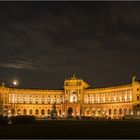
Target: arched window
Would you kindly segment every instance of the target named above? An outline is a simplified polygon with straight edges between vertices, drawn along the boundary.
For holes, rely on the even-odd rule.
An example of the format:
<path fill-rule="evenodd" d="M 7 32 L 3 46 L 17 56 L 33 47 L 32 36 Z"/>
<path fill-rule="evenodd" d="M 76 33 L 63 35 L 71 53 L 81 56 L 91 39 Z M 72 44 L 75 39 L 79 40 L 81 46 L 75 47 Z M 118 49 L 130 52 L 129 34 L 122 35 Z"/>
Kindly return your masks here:
<path fill-rule="evenodd" d="M 47 113 L 50 114 L 50 109 L 48 109 Z"/>
<path fill-rule="evenodd" d="M 42 109 L 41 112 L 42 115 L 46 114 L 45 113 L 44 109 Z"/>
<path fill-rule="evenodd" d="M 128 114 L 127 113 L 127 109 L 125 107 L 124 109 L 124 115 Z"/>
<path fill-rule="evenodd" d="M 49 97 L 47 100 L 48 105 L 49 104 L 50 104 L 51 101 Z"/>
<path fill-rule="evenodd" d="M 109 109 L 109 115 L 111 115 L 111 109 Z"/>
<path fill-rule="evenodd" d="M 92 109 L 92 113 L 94 114 L 95 113 L 95 109 Z"/>
<path fill-rule="evenodd" d="M 114 113 L 116 116 L 117 110 L 117 109 L 114 109 Z"/>
<path fill-rule="evenodd" d="M 132 112 L 130 108 L 129 109 L 129 115 L 131 115 L 131 111 Z"/>
<path fill-rule="evenodd" d="M 36 115 L 40 114 L 39 113 L 38 109 L 36 109 L 35 112 Z"/>
<path fill-rule="evenodd" d="M 59 115 L 61 115 L 61 108 L 59 111 Z"/>
<path fill-rule="evenodd" d="M 42 104 L 44 104 L 45 100 L 43 97 L 41 101 L 42 101 Z"/>
<path fill-rule="evenodd" d="M 17 111 L 18 116 L 19 115 L 21 114 L 21 110 L 19 108 Z"/>
<path fill-rule="evenodd" d="M 12 109 L 11 114 L 14 115 L 15 111 L 15 109 Z"/>
<path fill-rule="evenodd" d="M 37 105 L 38 103 L 38 98 L 35 99 L 36 103 Z"/>
<path fill-rule="evenodd" d="M 119 112 L 120 116 L 122 113 L 122 109 L 120 107 Z"/>
<path fill-rule="evenodd" d="M 25 108 L 23 111 L 24 116 L 25 115 L 27 114 L 27 110 Z"/>
<path fill-rule="evenodd" d="M 73 103 L 77 102 L 77 95 L 74 93 L 70 95 L 70 102 L 75 102 Z"/>
<path fill-rule="evenodd" d="M 100 112 L 100 108 L 98 108 L 98 114 L 100 114 L 101 110 Z"/>
<path fill-rule="evenodd" d="M 30 115 L 32 115 L 32 109 L 30 109 L 29 112 Z"/>
<path fill-rule="evenodd" d="M 63 98 L 61 98 L 59 99 L 60 103 L 63 103 Z"/>
<path fill-rule="evenodd" d="M 89 115 L 89 110 L 87 110 L 87 115 Z"/>
<path fill-rule="evenodd" d="M 73 101 L 75 104 L 76 100 L 75 95 L 73 98 Z"/>
<path fill-rule="evenodd" d="M 30 104 L 32 104 L 32 100 L 33 101 L 31 97 L 29 100 Z"/>

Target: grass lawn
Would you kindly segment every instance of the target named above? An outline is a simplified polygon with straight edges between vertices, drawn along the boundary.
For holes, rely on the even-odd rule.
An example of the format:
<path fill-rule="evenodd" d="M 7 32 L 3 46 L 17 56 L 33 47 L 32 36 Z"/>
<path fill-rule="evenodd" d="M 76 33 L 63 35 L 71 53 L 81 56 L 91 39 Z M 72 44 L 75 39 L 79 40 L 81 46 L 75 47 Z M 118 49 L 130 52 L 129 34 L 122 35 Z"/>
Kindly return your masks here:
<path fill-rule="evenodd" d="M 71 120 L 67 121 L 65 120 L 57 121 L 53 120 L 55 121 L 38 121 L 34 123 L 30 124 L 20 124 L 4 125 L 0 125 L 0 138 L 48 138 L 65 138 L 69 139 L 80 138 L 86 138 L 84 139 L 90 138 L 94 139 L 95 138 L 101 138 L 105 139 L 105 138 L 109 139 L 110 138 L 114 139 L 117 138 L 119 139 L 124 138 L 128 139 L 133 139 L 135 138 L 140 139 L 140 121 L 73 121 Z"/>

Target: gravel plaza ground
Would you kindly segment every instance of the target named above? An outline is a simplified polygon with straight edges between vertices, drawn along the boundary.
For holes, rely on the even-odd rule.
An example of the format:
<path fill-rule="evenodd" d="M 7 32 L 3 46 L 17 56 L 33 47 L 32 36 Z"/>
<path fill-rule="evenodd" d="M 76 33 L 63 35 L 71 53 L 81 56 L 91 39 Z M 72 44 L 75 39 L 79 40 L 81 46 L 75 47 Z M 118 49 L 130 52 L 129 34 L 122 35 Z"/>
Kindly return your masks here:
<path fill-rule="evenodd" d="M 4 125 L 0 125 L 0 138 L 22 138 L 26 139 L 27 138 L 31 138 L 35 139 L 35 138 L 39 139 L 43 138 L 48 139 L 46 138 L 59 139 L 64 139 L 62 138 L 71 139 L 86 139 L 90 138 L 95 139 L 99 138 L 102 139 L 110 139 L 108 138 L 115 139 L 123 139 L 121 138 L 130 139 L 136 139 L 134 138 L 140 139 L 140 121 L 135 120 L 133 121 L 112 121 L 114 120 L 108 121 L 93 121 L 89 120 L 85 121 L 81 120 L 68 120 L 70 121 L 64 120 L 46 120 L 44 121 L 36 121 L 35 123 L 29 124 L 20 124 Z"/>

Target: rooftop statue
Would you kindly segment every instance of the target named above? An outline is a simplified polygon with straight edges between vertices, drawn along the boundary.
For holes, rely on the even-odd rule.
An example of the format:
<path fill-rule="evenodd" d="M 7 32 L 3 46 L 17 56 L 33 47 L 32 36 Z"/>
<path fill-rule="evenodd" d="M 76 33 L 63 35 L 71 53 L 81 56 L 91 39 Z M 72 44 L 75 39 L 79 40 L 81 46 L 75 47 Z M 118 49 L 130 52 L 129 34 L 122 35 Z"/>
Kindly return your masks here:
<path fill-rule="evenodd" d="M 136 78 L 136 76 L 133 76 L 132 78 L 132 82 L 135 82 Z"/>
<path fill-rule="evenodd" d="M 77 78 L 75 74 L 74 73 L 71 79 L 73 80 L 76 80 Z"/>

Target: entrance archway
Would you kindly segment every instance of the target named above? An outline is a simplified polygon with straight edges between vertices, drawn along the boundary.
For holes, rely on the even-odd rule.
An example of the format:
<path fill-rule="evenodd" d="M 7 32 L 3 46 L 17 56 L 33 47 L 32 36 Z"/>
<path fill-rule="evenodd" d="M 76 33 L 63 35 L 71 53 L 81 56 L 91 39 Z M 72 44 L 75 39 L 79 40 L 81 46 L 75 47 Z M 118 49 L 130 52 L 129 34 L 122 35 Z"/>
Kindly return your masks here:
<path fill-rule="evenodd" d="M 69 107 L 68 110 L 68 116 L 72 116 L 73 111 L 72 107 Z"/>

